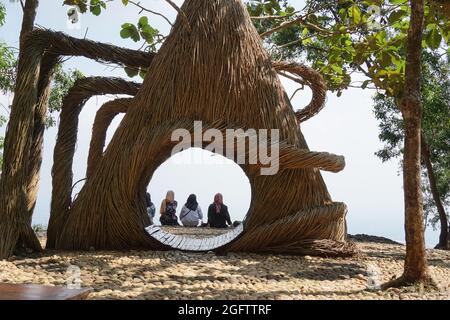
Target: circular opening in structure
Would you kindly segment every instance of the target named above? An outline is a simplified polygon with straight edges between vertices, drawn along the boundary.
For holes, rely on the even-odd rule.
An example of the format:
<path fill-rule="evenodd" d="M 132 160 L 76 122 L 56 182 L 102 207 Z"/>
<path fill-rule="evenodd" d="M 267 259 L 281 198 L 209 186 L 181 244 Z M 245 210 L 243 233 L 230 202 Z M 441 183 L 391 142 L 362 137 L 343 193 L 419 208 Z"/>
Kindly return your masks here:
<path fill-rule="evenodd" d="M 220 247 L 232 241 L 243 231 L 243 222 L 250 206 L 251 198 L 251 187 L 248 177 L 236 163 L 220 155 L 198 148 L 191 148 L 174 155 L 162 164 L 153 175 L 147 190 L 155 207 L 155 214 L 153 220 L 153 225 L 146 229 L 151 236 L 163 243 L 177 249 L 196 251 L 206 251 Z M 160 213 L 168 191 L 173 191 L 175 201 L 177 202 L 176 215 L 178 226 L 167 225 Z M 225 228 L 219 228 L 215 223 L 227 214 L 223 211 L 218 210 L 214 203 L 215 195 L 220 193 L 223 197 L 223 203 L 227 208 L 232 225 Z M 202 220 L 198 214 L 198 209 L 194 212 L 189 209 L 193 205 L 187 205 L 188 196 L 194 194 L 202 214 Z M 194 227 L 196 219 L 198 217 L 198 224 Z M 213 214 L 220 215 L 218 219 Z"/>

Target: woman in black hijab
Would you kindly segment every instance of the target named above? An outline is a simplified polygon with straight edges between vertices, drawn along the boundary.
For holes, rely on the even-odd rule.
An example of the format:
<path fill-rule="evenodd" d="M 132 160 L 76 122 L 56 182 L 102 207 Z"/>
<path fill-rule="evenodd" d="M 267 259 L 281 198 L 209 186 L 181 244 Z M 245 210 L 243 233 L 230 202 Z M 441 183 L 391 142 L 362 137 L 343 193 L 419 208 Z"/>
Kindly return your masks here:
<path fill-rule="evenodd" d="M 203 215 L 200 207 L 198 204 L 195 194 L 191 194 L 188 198 L 180 213 L 180 219 L 183 225 L 187 227 L 196 227 L 203 222 Z"/>

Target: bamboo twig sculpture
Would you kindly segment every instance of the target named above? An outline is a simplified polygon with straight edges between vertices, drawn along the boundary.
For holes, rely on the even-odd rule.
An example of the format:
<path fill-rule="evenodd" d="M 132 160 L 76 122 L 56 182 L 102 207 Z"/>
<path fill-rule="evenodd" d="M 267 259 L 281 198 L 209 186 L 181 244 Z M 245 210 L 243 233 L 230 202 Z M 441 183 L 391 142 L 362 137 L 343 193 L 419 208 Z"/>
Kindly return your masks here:
<path fill-rule="evenodd" d="M 149 69 L 143 86 L 118 79 L 89 78 L 78 81 L 64 100 L 54 157 L 52 202 L 47 248 L 77 250 L 101 249 L 214 250 L 219 253 L 234 251 L 269 252 L 296 254 L 349 255 L 355 250 L 346 240 L 346 205 L 332 201 L 319 170 L 338 172 L 345 167 L 344 157 L 323 152 L 310 152 L 298 125 L 317 114 L 324 107 L 326 90 L 322 77 L 312 69 L 295 63 L 271 62 L 241 0 L 186 0 L 169 36 L 157 54 L 138 52 L 44 30 L 35 30 L 29 36 L 22 54 L 28 71 L 18 78 L 5 147 L 5 163 L 0 186 L 0 234 L 3 240 L 0 244 L 0 258 L 9 256 L 19 240 L 38 246 L 31 225 L 31 217 L 36 197 L 42 150 L 43 127 L 48 101 L 49 86 L 54 67 L 62 55 L 76 55 L 132 67 Z M 169 158 L 176 142 L 171 140 L 172 131 L 182 128 L 194 132 L 194 121 L 203 121 L 203 131 L 213 127 L 224 133 L 226 129 L 278 129 L 280 136 L 279 173 L 270 176 L 260 175 L 261 163 L 241 165 L 252 186 L 251 206 L 241 226 L 224 236 L 197 243 L 165 233 L 156 227 L 146 228 L 149 223 L 143 200 L 146 187 L 156 169 Z M 71 197 L 72 183 L 72 165 L 76 141 L 79 113 L 90 96 L 109 93 L 126 94 L 135 97 L 109 102 L 99 110 L 94 125 L 89 157 L 86 183 L 74 202 Z M 311 103 L 295 113 L 276 72 L 293 74 L 299 82 L 310 86 L 314 94 Z M 123 112 L 125 116 L 107 148 L 103 153 L 107 129 L 115 115 Z M 246 150 L 247 158 L 251 150 Z"/>
<path fill-rule="evenodd" d="M 52 173 L 52 189 L 51 212 L 47 233 L 47 248 L 54 248 L 57 233 L 61 225 L 61 221 L 65 219 L 71 204 L 71 195 L 73 180 L 72 164 L 75 153 L 77 139 L 79 115 L 87 101 L 94 95 L 115 94 L 124 94 L 134 96 L 137 92 L 140 85 L 136 83 L 130 82 L 117 78 L 89 77 L 78 80 L 70 90 L 64 100 L 61 110 L 58 134 L 54 150 Z"/>
<path fill-rule="evenodd" d="M 194 121 L 202 120 L 205 128 L 216 128 L 223 131 L 227 128 L 262 128 L 279 129 L 282 142 L 280 148 L 280 172 L 272 176 L 262 176 L 258 172 L 259 165 L 241 165 L 252 185 L 251 206 L 243 224 L 242 232 L 235 233 L 225 242 L 218 242 L 209 247 L 219 252 L 238 251 L 304 253 L 344 255 L 352 253 L 352 246 L 345 243 L 346 229 L 345 223 L 346 205 L 332 202 L 318 169 L 336 172 L 342 170 L 345 164 L 342 157 L 309 151 L 297 124 L 317 114 L 324 105 L 326 88 L 320 75 L 308 68 L 294 64 L 272 63 L 262 46 L 261 41 L 243 5 L 241 0 L 186 0 L 182 9 L 188 19 L 191 30 L 186 29 L 182 20 L 178 18 L 168 38 L 153 60 L 144 83 L 132 101 L 127 101 L 126 114 L 104 154 L 100 153 L 98 145 L 90 151 L 95 155 L 88 174 L 89 178 L 70 209 L 60 228 L 56 243 L 57 249 L 121 249 L 140 248 L 160 250 L 174 248 L 199 250 L 203 247 L 183 247 L 185 240 L 166 235 L 155 229 L 145 232 L 147 222 L 143 200 L 143 193 L 157 167 L 170 157 L 174 143 L 171 139 L 171 133 L 178 128 L 194 131 Z M 295 114 L 277 76 L 279 69 L 301 76 L 313 91 L 313 99 L 310 105 Z M 102 136 L 116 111 L 97 124 L 93 130 Z"/>
<path fill-rule="evenodd" d="M 24 45 L 21 51 L 18 76 L 16 80 L 15 93 L 5 138 L 3 167 L 1 172 L 0 193 L 0 258 L 8 258 L 13 252 L 14 248 L 23 244 L 37 251 L 41 250 L 39 242 L 31 227 L 31 219 L 35 205 L 39 182 L 40 167 L 42 160 L 42 148 L 51 79 L 56 65 L 60 56 L 81 56 L 98 61 L 114 63 L 135 68 L 146 68 L 150 65 L 154 55 L 150 53 L 140 52 L 83 39 L 77 39 L 58 32 L 54 32 L 47 30 L 37 29 L 25 35 Z"/>

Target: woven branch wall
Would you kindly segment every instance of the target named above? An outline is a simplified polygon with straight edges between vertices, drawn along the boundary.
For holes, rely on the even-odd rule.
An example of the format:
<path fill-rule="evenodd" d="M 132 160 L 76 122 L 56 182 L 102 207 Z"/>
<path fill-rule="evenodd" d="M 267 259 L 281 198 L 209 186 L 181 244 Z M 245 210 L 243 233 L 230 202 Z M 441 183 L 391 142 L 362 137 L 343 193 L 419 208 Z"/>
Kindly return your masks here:
<path fill-rule="evenodd" d="M 332 201 L 319 170 L 341 171 L 345 164 L 343 158 L 332 154 L 309 151 L 298 123 L 315 115 L 323 107 L 326 89 L 320 75 L 305 67 L 293 64 L 273 63 L 266 52 L 241 0 L 186 0 L 182 8 L 186 15 L 189 27 L 184 19 L 177 19 L 171 33 L 151 63 L 145 81 L 134 98 L 127 102 L 126 114 L 104 154 L 99 157 L 97 145 L 97 156 L 85 185 L 61 222 L 54 246 L 59 249 L 122 249 L 139 248 L 160 250 L 175 247 L 148 234 L 145 230 L 147 222 L 143 200 L 143 193 L 156 169 L 169 158 L 174 144 L 171 140 L 171 134 L 176 129 L 183 128 L 193 132 L 194 121 L 202 120 L 205 128 L 279 129 L 282 142 L 280 153 L 280 172 L 272 176 L 260 176 L 258 164 L 241 166 L 249 178 L 252 188 L 251 206 L 244 221 L 242 232 L 233 236 L 226 244 L 220 243 L 213 247 L 217 252 L 238 251 L 302 253 L 319 252 L 330 254 L 337 251 L 345 255 L 351 251 L 345 243 L 346 229 L 345 225 L 346 205 Z M 295 114 L 277 75 L 278 70 L 300 75 L 313 90 L 313 99 L 310 105 Z M 98 128 L 101 135 L 105 128 Z"/>
<path fill-rule="evenodd" d="M 59 128 L 54 150 L 52 172 L 52 189 L 51 212 L 47 235 L 47 248 L 54 248 L 57 235 L 62 224 L 68 213 L 72 200 L 72 195 L 73 175 L 72 168 L 78 134 L 78 128 L 79 116 L 86 102 L 94 95 L 117 94 L 135 95 L 140 87 L 137 83 L 129 82 L 119 78 L 88 77 L 78 80 L 70 90 L 64 99 L 59 120 Z"/>

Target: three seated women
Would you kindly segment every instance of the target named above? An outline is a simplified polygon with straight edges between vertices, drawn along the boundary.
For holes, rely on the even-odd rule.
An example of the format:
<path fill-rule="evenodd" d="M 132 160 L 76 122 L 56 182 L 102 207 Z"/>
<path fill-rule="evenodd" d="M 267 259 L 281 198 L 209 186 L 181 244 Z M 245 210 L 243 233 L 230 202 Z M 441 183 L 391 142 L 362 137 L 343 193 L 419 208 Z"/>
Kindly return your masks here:
<path fill-rule="evenodd" d="M 214 196 L 214 201 L 208 208 L 208 221 L 205 225 L 203 222 L 203 213 L 197 201 L 197 198 L 195 194 L 191 194 L 182 208 L 179 217 L 183 226 L 188 227 L 198 227 L 225 228 L 232 225 L 230 215 L 228 211 L 228 207 L 223 203 L 223 195 L 219 193 Z M 173 191 L 168 191 L 164 200 L 162 201 L 160 209 L 160 223 L 164 226 L 179 226 L 178 218 L 176 214 L 177 206 L 178 205 Z M 150 194 L 147 193 L 146 199 L 147 205 L 147 212 L 153 225 L 154 211 L 154 207 L 151 201 Z"/>

